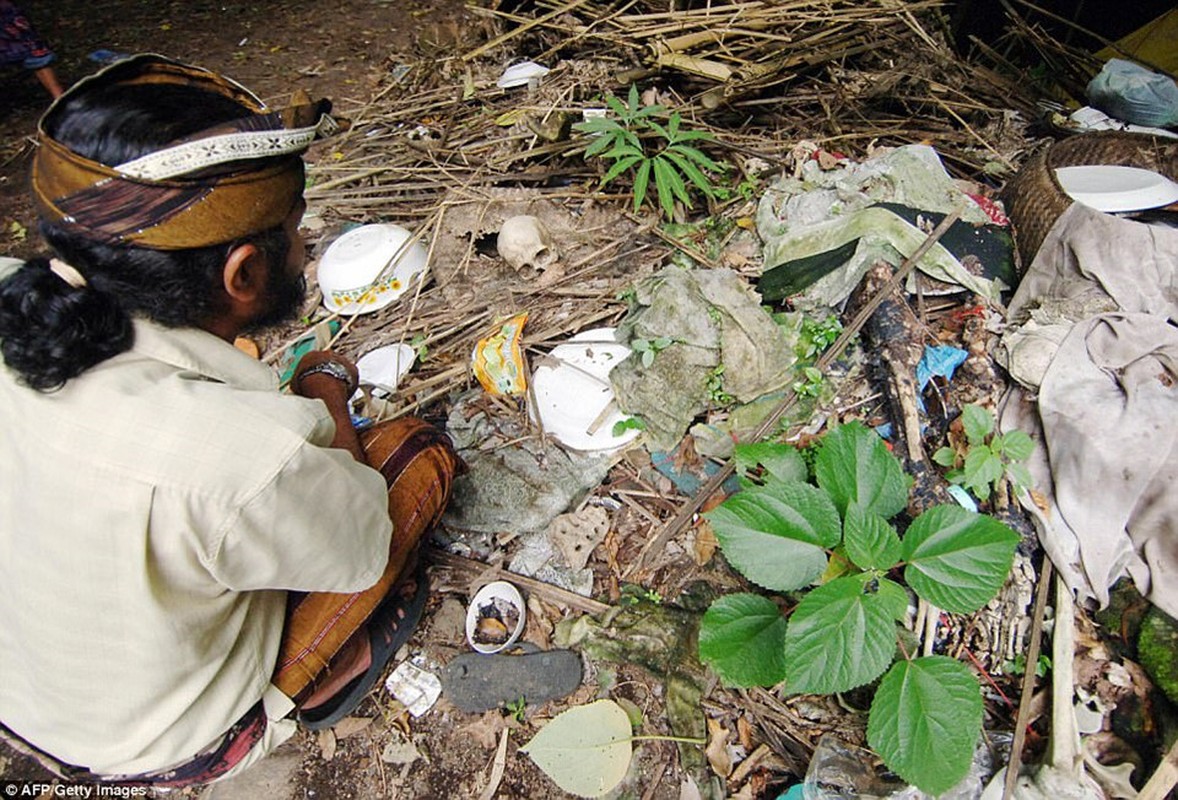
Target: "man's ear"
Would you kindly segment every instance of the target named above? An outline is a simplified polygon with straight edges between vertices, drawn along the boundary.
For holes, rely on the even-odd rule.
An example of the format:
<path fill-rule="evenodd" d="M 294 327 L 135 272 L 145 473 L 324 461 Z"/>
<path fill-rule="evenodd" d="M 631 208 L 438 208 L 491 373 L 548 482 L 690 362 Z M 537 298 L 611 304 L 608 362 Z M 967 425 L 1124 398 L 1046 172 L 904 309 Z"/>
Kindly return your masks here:
<path fill-rule="evenodd" d="M 269 265 L 266 258 L 256 245 L 248 242 L 232 248 L 226 258 L 223 271 L 223 288 L 234 310 L 252 313 L 254 308 L 264 302 L 268 278 Z"/>

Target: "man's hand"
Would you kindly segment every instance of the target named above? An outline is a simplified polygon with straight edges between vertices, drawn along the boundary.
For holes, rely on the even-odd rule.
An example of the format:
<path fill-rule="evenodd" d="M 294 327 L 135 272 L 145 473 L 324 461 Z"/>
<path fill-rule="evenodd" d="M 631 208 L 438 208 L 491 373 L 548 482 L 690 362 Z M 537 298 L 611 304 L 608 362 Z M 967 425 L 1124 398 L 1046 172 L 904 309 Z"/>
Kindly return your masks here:
<path fill-rule="evenodd" d="M 351 421 L 349 402 L 359 383 L 358 370 L 351 360 L 339 354 L 329 351 L 310 351 L 301 358 L 291 378 L 290 387 L 294 394 L 324 402 L 336 425 L 336 432 L 330 446 L 348 449 L 359 462 L 367 463 L 357 435 Z"/>

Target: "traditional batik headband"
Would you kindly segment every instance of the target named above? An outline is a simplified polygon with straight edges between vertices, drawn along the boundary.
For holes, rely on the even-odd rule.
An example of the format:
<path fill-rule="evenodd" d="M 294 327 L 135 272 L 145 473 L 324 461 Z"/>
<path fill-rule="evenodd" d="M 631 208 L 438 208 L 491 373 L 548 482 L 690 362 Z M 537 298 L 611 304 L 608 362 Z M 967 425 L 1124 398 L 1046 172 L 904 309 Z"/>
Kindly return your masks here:
<path fill-rule="evenodd" d="M 304 176 L 301 154 L 316 139 L 340 130 L 327 101 L 312 102 L 300 91 L 287 109 L 274 113 L 244 87 L 221 75 L 155 55 L 140 55 L 121 61 L 77 83 L 52 105 L 38 125 L 39 146 L 32 168 L 32 189 L 41 217 L 54 224 L 63 224 L 96 241 L 162 250 L 188 249 L 224 243 L 280 225 L 303 190 Z M 99 87 L 137 84 L 165 84 L 193 86 L 229 98 L 254 113 L 194 134 L 147 155 L 119 165 L 105 165 L 79 155 L 48 135 L 55 116 L 71 98 Z"/>

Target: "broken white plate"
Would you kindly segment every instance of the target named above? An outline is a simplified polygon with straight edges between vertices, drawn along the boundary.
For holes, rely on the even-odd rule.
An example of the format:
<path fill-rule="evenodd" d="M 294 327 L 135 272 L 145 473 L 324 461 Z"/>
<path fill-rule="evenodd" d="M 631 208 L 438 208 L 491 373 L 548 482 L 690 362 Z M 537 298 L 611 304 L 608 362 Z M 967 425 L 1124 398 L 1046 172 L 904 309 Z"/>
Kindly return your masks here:
<path fill-rule="evenodd" d="M 408 345 L 403 343 L 375 349 L 367 353 L 357 361 L 360 383 L 390 395 L 394 393 L 400 381 L 415 363 L 416 351 Z"/>
<path fill-rule="evenodd" d="M 542 364 L 533 372 L 532 381 L 535 402 L 530 409 L 533 420 L 538 416 L 544 431 L 569 448 L 582 451 L 606 451 L 618 449 L 635 439 L 641 431 L 631 428 L 615 436 L 613 430 L 616 424 L 630 418 L 615 407 L 613 391 L 608 378 L 610 371 L 630 354 L 630 348 L 614 341 L 614 328 L 600 328 L 582 332 L 552 350 L 549 361 L 556 359 L 556 365 Z"/>
<path fill-rule="evenodd" d="M 514 88 L 528 85 L 534 81 L 538 81 L 550 72 L 549 68 L 532 61 L 524 61 L 508 67 L 497 81 L 497 87 L 502 88 Z"/>
<path fill-rule="evenodd" d="M 1107 213 L 1138 211 L 1162 207 L 1178 201 L 1178 183 L 1154 171 L 1135 167 L 1107 165 L 1084 165 L 1058 168 L 1055 171 L 1058 181 L 1066 193 L 1075 201 Z"/>

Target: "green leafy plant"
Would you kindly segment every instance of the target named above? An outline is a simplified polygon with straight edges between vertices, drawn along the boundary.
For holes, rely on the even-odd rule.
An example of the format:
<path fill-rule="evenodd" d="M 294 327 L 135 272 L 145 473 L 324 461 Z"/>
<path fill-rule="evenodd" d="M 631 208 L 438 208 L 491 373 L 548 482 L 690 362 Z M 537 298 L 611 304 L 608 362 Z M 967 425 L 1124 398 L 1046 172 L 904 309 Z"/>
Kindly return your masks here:
<path fill-rule="evenodd" d="M 642 106 L 636 84 L 631 86 L 626 103 L 611 94 L 604 99 L 614 116 L 594 118 L 574 125 L 574 129 L 596 136 L 585 149 L 585 157 L 609 159 L 612 163 L 599 182 L 604 187 L 628 172 L 633 172 L 633 208 L 636 213 L 645 201 L 650 183 L 653 177 L 659 205 L 669 220 L 673 215 L 676 200 L 691 208 L 691 186 L 708 198 L 715 198 L 715 187 L 705 171 L 722 172 L 723 167 L 690 143 L 715 139 L 711 132 L 684 130 L 679 112 L 668 113 L 663 105 Z M 657 119 L 666 115 L 665 125 Z"/>
<path fill-rule="evenodd" d="M 813 366 L 806 366 L 801 368 L 799 375 L 799 379 L 794 382 L 792 386 L 795 393 L 801 397 L 818 397 L 821 391 L 823 383 L 823 374 L 819 369 Z"/>
<path fill-rule="evenodd" d="M 995 596 L 1009 572 L 1019 535 L 996 520 L 953 506 L 935 506 L 913 520 L 902 537 L 889 521 L 906 507 L 910 481 L 877 435 L 857 421 L 834 429 L 815 447 L 812 484 L 803 454 L 788 445 L 738 445 L 736 457 L 743 488 L 707 514 L 727 561 L 752 582 L 772 592 L 805 592 L 787 620 L 772 597 L 750 593 L 730 594 L 715 601 L 703 617 L 698 653 L 730 687 L 773 686 L 782 682 L 791 693 L 840 693 L 878 681 L 868 718 L 868 742 L 892 770 L 927 793 L 939 794 L 955 784 L 967 773 L 981 726 L 983 709 L 979 681 L 965 664 L 944 656 L 915 657 L 904 649 L 897 622 L 907 614 L 908 591 L 892 577 L 900 569 L 909 588 L 933 605 L 954 613 L 972 613 Z"/>
<path fill-rule="evenodd" d="M 665 349 L 675 342 L 671 337 L 660 337 L 655 339 L 632 339 L 629 345 L 632 351 L 639 354 L 642 366 L 649 369 L 657 353 Z"/>
<path fill-rule="evenodd" d="M 950 432 L 950 445 L 938 449 L 933 456 L 934 462 L 950 468 L 945 477 L 951 482 L 962 485 L 982 500 L 986 500 L 1002 478 L 1006 476 L 1016 488 L 1027 490 L 1033 485 L 1030 473 L 1024 463 L 1034 450 L 1034 442 L 1024 431 L 1015 430 L 1002 434 L 995 434 L 995 418 L 988 410 L 976 405 L 971 404 L 964 407 L 960 419 L 964 440 Z"/>
<path fill-rule="evenodd" d="M 505 709 L 512 718 L 521 723 L 525 721 L 526 709 L 526 699 L 522 696 L 513 701 L 505 705 Z"/>
<path fill-rule="evenodd" d="M 842 325 L 837 316 L 831 315 L 823 319 L 803 318 L 795 351 L 801 359 L 812 359 L 820 355 L 832 344 L 836 341 L 843 329 Z"/>
<path fill-rule="evenodd" d="M 723 376 L 725 369 L 724 364 L 719 364 L 709 372 L 707 386 L 708 395 L 713 405 L 721 407 L 732 405 L 735 401 L 735 397 L 724 390 Z"/>
<path fill-rule="evenodd" d="M 613 437 L 619 437 L 629 430 L 645 430 L 646 426 L 644 420 L 639 417 L 629 417 L 618 421 L 614 425 L 611 430 Z"/>

